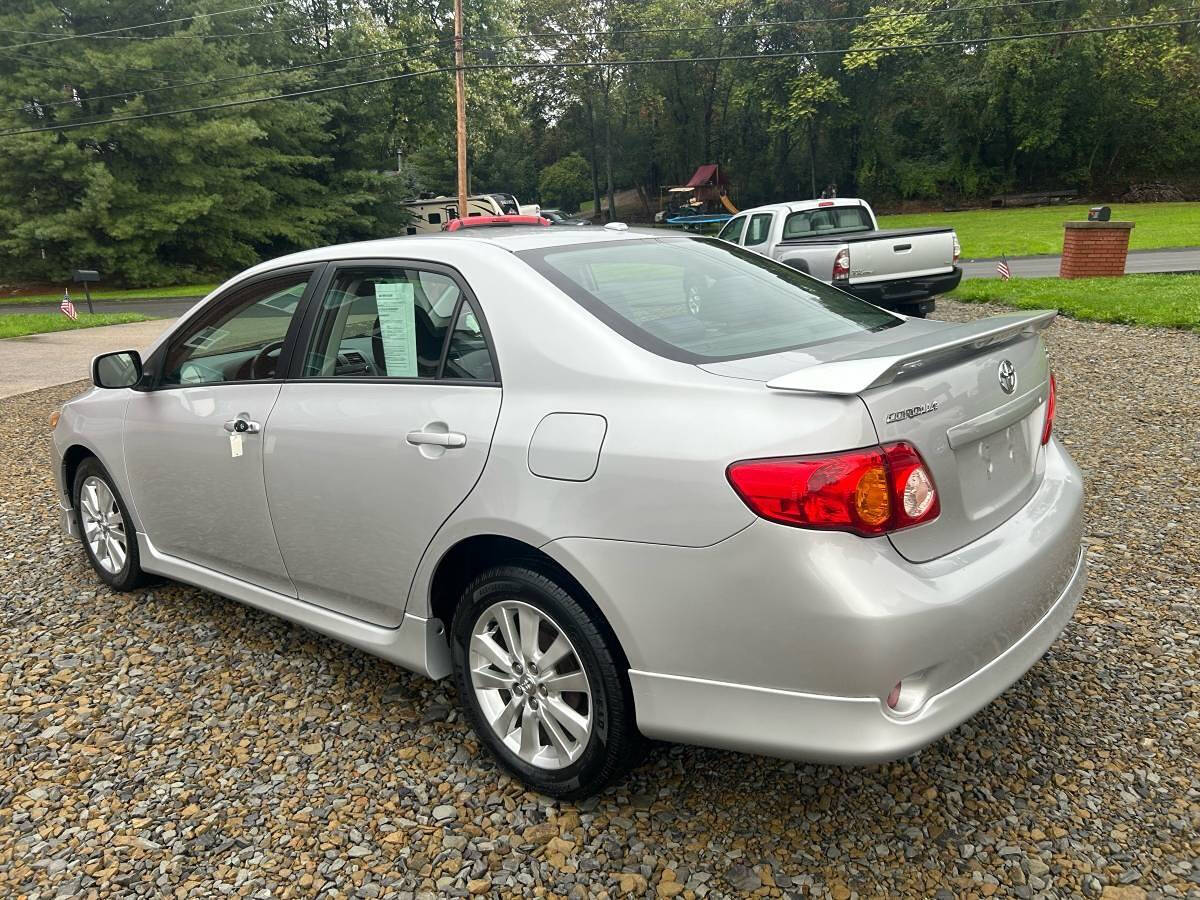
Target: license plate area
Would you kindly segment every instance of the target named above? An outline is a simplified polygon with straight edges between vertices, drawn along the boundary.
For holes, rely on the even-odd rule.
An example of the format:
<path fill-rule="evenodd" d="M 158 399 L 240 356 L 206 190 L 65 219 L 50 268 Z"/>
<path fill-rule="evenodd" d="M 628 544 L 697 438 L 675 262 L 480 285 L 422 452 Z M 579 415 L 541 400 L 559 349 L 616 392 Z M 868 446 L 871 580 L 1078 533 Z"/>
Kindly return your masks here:
<path fill-rule="evenodd" d="M 1031 417 L 1027 417 L 978 440 L 958 448 L 955 452 L 964 511 L 968 518 L 975 520 L 987 517 L 1015 501 L 1026 493 L 1034 477 L 1036 447 L 1032 433 Z"/>

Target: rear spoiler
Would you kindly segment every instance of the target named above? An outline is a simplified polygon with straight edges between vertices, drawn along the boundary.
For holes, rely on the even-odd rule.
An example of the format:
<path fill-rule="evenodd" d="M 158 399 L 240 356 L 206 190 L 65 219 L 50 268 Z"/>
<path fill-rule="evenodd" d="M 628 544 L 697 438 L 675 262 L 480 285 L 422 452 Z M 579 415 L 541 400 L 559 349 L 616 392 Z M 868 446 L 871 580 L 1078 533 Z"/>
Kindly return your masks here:
<path fill-rule="evenodd" d="M 1057 310 L 1044 310 L 1028 313 L 1013 313 L 955 326 L 904 340 L 873 351 L 868 351 L 839 360 L 814 365 L 771 380 L 766 387 L 778 390 L 811 392 L 839 395 L 853 395 L 887 384 L 906 375 L 944 363 L 956 357 L 968 356 L 980 350 L 1042 331 L 1048 327 L 1057 315 Z"/>

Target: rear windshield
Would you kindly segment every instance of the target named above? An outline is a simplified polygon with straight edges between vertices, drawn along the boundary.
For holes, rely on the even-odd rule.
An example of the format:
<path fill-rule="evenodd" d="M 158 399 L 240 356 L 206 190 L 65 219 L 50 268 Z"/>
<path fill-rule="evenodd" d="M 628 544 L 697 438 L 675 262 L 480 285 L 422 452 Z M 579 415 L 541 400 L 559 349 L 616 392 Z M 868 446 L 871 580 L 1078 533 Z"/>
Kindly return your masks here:
<path fill-rule="evenodd" d="M 674 236 L 554 247 L 525 251 L 517 254 L 567 294 L 616 331 L 645 348 L 668 358 L 695 363 L 758 356 L 827 342 L 858 333 L 892 327 L 902 319 L 781 264 L 719 240 Z"/>
<path fill-rule="evenodd" d="M 818 234 L 823 235 L 859 232 L 871 230 L 872 224 L 866 209 L 860 206 L 842 206 L 821 208 L 791 213 L 786 219 L 783 232 L 783 240 L 807 237 Z"/>

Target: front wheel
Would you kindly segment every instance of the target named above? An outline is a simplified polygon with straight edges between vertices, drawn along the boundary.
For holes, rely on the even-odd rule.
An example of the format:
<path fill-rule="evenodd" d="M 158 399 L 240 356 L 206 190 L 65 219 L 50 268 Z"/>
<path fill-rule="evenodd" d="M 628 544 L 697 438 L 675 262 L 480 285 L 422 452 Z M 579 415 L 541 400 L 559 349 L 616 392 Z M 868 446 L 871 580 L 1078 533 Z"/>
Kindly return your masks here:
<path fill-rule="evenodd" d="M 504 768 L 536 790 L 555 797 L 574 798 L 593 794 L 627 770 L 642 745 L 634 720 L 632 699 L 610 636 L 594 614 L 573 595 L 549 577 L 522 566 L 499 566 L 482 574 L 467 588 L 454 618 L 452 648 L 455 676 L 460 698 L 476 732 Z"/>
<path fill-rule="evenodd" d="M 74 506 L 78 516 L 85 551 L 92 566 L 102 580 L 117 591 L 131 591 L 145 583 L 147 579 L 140 566 L 136 536 L 127 510 L 107 471 L 97 459 L 90 457 L 80 464 L 75 476 L 73 488 Z"/>

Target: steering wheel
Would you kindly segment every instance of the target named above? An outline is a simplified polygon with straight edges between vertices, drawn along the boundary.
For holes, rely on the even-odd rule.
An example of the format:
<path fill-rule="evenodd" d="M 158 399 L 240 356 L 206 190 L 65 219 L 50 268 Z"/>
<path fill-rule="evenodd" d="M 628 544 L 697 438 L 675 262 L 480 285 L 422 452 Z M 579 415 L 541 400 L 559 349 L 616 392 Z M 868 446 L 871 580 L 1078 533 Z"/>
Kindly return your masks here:
<path fill-rule="evenodd" d="M 277 374 L 278 356 L 284 345 L 284 340 L 272 342 L 266 345 L 252 358 L 250 366 L 250 378 L 256 380 L 266 378 Z"/>

